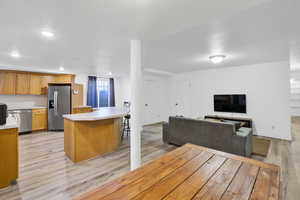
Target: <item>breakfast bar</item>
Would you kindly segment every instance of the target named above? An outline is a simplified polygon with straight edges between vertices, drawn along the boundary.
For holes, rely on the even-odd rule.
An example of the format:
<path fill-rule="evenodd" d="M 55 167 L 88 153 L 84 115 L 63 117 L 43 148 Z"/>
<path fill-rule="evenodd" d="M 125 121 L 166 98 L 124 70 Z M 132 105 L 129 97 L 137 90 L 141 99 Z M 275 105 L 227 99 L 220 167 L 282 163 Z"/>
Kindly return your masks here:
<path fill-rule="evenodd" d="M 113 107 L 109 107 L 107 108 L 101 108 L 95 111 L 87 113 L 76 114 L 72 114 L 64 115 L 64 150 L 67 156 L 75 163 L 93 158 L 99 155 L 115 151 L 119 147 L 120 143 L 121 127 L 121 122 L 122 118 L 126 113 L 121 109 Z"/>

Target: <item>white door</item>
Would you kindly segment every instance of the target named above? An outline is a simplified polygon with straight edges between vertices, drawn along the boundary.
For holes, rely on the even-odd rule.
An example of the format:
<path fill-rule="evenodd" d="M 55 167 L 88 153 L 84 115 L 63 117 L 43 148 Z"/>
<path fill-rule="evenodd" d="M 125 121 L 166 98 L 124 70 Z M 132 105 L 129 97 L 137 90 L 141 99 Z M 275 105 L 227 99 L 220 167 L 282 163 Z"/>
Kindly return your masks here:
<path fill-rule="evenodd" d="M 188 81 L 178 81 L 177 84 L 174 84 L 172 89 L 173 91 L 173 95 L 171 98 L 171 115 L 176 116 L 188 116 L 189 111 L 190 113 L 191 105 L 190 107 L 191 103 L 190 101 L 191 95 L 190 82 Z"/>
<path fill-rule="evenodd" d="M 144 115 L 143 117 L 145 126 L 147 124 L 151 124 L 156 123 L 161 121 L 161 112 L 159 99 L 161 98 L 162 93 L 162 89 L 159 83 L 160 82 L 158 82 L 154 80 L 145 80 L 144 83 Z"/>

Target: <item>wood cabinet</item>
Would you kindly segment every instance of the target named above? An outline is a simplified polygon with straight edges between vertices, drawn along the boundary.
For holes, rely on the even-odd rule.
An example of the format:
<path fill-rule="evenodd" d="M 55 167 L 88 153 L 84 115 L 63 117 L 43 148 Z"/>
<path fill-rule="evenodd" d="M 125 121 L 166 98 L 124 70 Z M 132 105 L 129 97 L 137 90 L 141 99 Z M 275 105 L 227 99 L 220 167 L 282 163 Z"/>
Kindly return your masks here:
<path fill-rule="evenodd" d="M 32 131 L 45 130 L 48 128 L 47 123 L 48 119 L 47 114 L 47 109 L 45 108 L 41 108 L 43 109 L 33 109 L 32 112 Z"/>
<path fill-rule="evenodd" d="M 42 89 L 41 85 L 42 81 L 42 77 L 38 74 L 31 74 L 30 77 L 30 92 L 28 92 L 32 95 L 41 95 L 42 93 Z"/>
<path fill-rule="evenodd" d="M 66 154 L 74 163 L 90 159 L 100 155 L 115 151 L 119 147 L 120 143 L 120 130 L 121 118 L 107 119 L 92 121 L 74 121 L 64 118 L 64 150 Z"/>
<path fill-rule="evenodd" d="M 9 129 L 4 129 L 0 130 L 0 183 L 0 188 L 3 188 L 9 186 L 14 180 L 15 182 L 18 177 L 18 129 L 16 128 L 13 128 Z"/>
<path fill-rule="evenodd" d="M 16 86 L 16 73 L 12 72 L 7 72 L 3 71 L 2 73 L 0 70 L 0 94 L 10 95 L 14 95 L 15 94 Z"/>
<path fill-rule="evenodd" d="M 47 94 L 48 90 L 48 83 L 69 83 L 74 84 L 75 75 L 69 74 L 52 74 L 42 73 L 28 72 L 8 70 L 0 70 L 0 94 L 9 95 L 43 95 Z"/>
<path fill-rule="evenodd" d="M 55 77 L 52 75 L 42 75 L 41 78 L 41 86 L 42 94 L 47 94 L 48 92 L 48 84 L 51 83 L 55 83 Z"/>
<path fill-rule="evenodd" d="M 93 110 L 91 106 L 83 106 L 79 107 L 73 107 L 72 110 L 72 114 L 84 113 L 93 112 Z"/>
<path fill-rule="evenodd" d="M 55 78 L 55 82 L 58 83 L 74 83 L 74 75 L 56 75 Z"/>
<path fill-rule="evenodd" d="M 21 95 L 30 94 L 30 74 L 28 73 L 16 73 L 16 93 L 17 95 Z"/>

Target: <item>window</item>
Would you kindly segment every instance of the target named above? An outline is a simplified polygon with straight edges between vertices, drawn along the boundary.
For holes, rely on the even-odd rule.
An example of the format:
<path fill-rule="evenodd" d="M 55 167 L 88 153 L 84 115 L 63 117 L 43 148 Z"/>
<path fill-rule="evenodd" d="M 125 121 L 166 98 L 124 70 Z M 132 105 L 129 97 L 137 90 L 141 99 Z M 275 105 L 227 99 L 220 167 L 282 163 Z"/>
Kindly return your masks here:
<path fill-rule="evenodd" d="M 99 107 L 109 107 L 110 92 L 109 79 L 107 78 L 97 78 L 97 89 L 98 103 Z"/>

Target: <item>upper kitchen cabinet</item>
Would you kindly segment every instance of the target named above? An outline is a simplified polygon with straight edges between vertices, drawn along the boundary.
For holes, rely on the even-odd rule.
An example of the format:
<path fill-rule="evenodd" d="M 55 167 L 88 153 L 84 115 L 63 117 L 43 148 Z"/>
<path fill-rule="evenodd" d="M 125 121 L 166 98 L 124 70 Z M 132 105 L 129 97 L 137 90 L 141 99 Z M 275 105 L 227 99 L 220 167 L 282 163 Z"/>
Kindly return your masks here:
<path fill-rule="evenodd" d="M 43 93 L 41 83 L 42 85 L 42 76 L 39 74 L 30 74 L 30 92 L 28 92 L 32 95 L 42 95 Z"/>
<path fill-rule="evenodd" d="M 75 75 L 69 74 L 60 74 L 40 73 L 32 72 L 18 71 L 0 70 L 0 94 L 9 95 L 46 95 L 48 91 L 48 83 L 69 83 L 74 84 Z"/>
<path fill-rule="evenodd" d="M 48 90 L 48 84 L 51 83 L 55 83 L 56 81 L 55 82 L 55 77 L 52 75 L 44 75 L 42 76 L 41 77 L 41 84 L 42 94 L 47 94 Z"/>
<path fill-rule="evenodd" d="M 16 73 L 12 72 L 11 72 L 0 71 L 0 94 L 10 95 L 14 95 L 15 94 L 16 86 Z"/>
<path fill-rule="evenodd" d="M 65 75 L 56 75 L 55 78 L 55 82 L 58 83 L 74 83 L 74 80 L 75 76 L 73 75 L 67 74 Z"/>
<path fill-rule="evenodd" d="M 20 72 L 16 73 L 16 94 L 19 95 L 19 94 L 22 95 L 30 94 L 30 74 L 25 72 L 23 73 L 18 73 Z"/>

